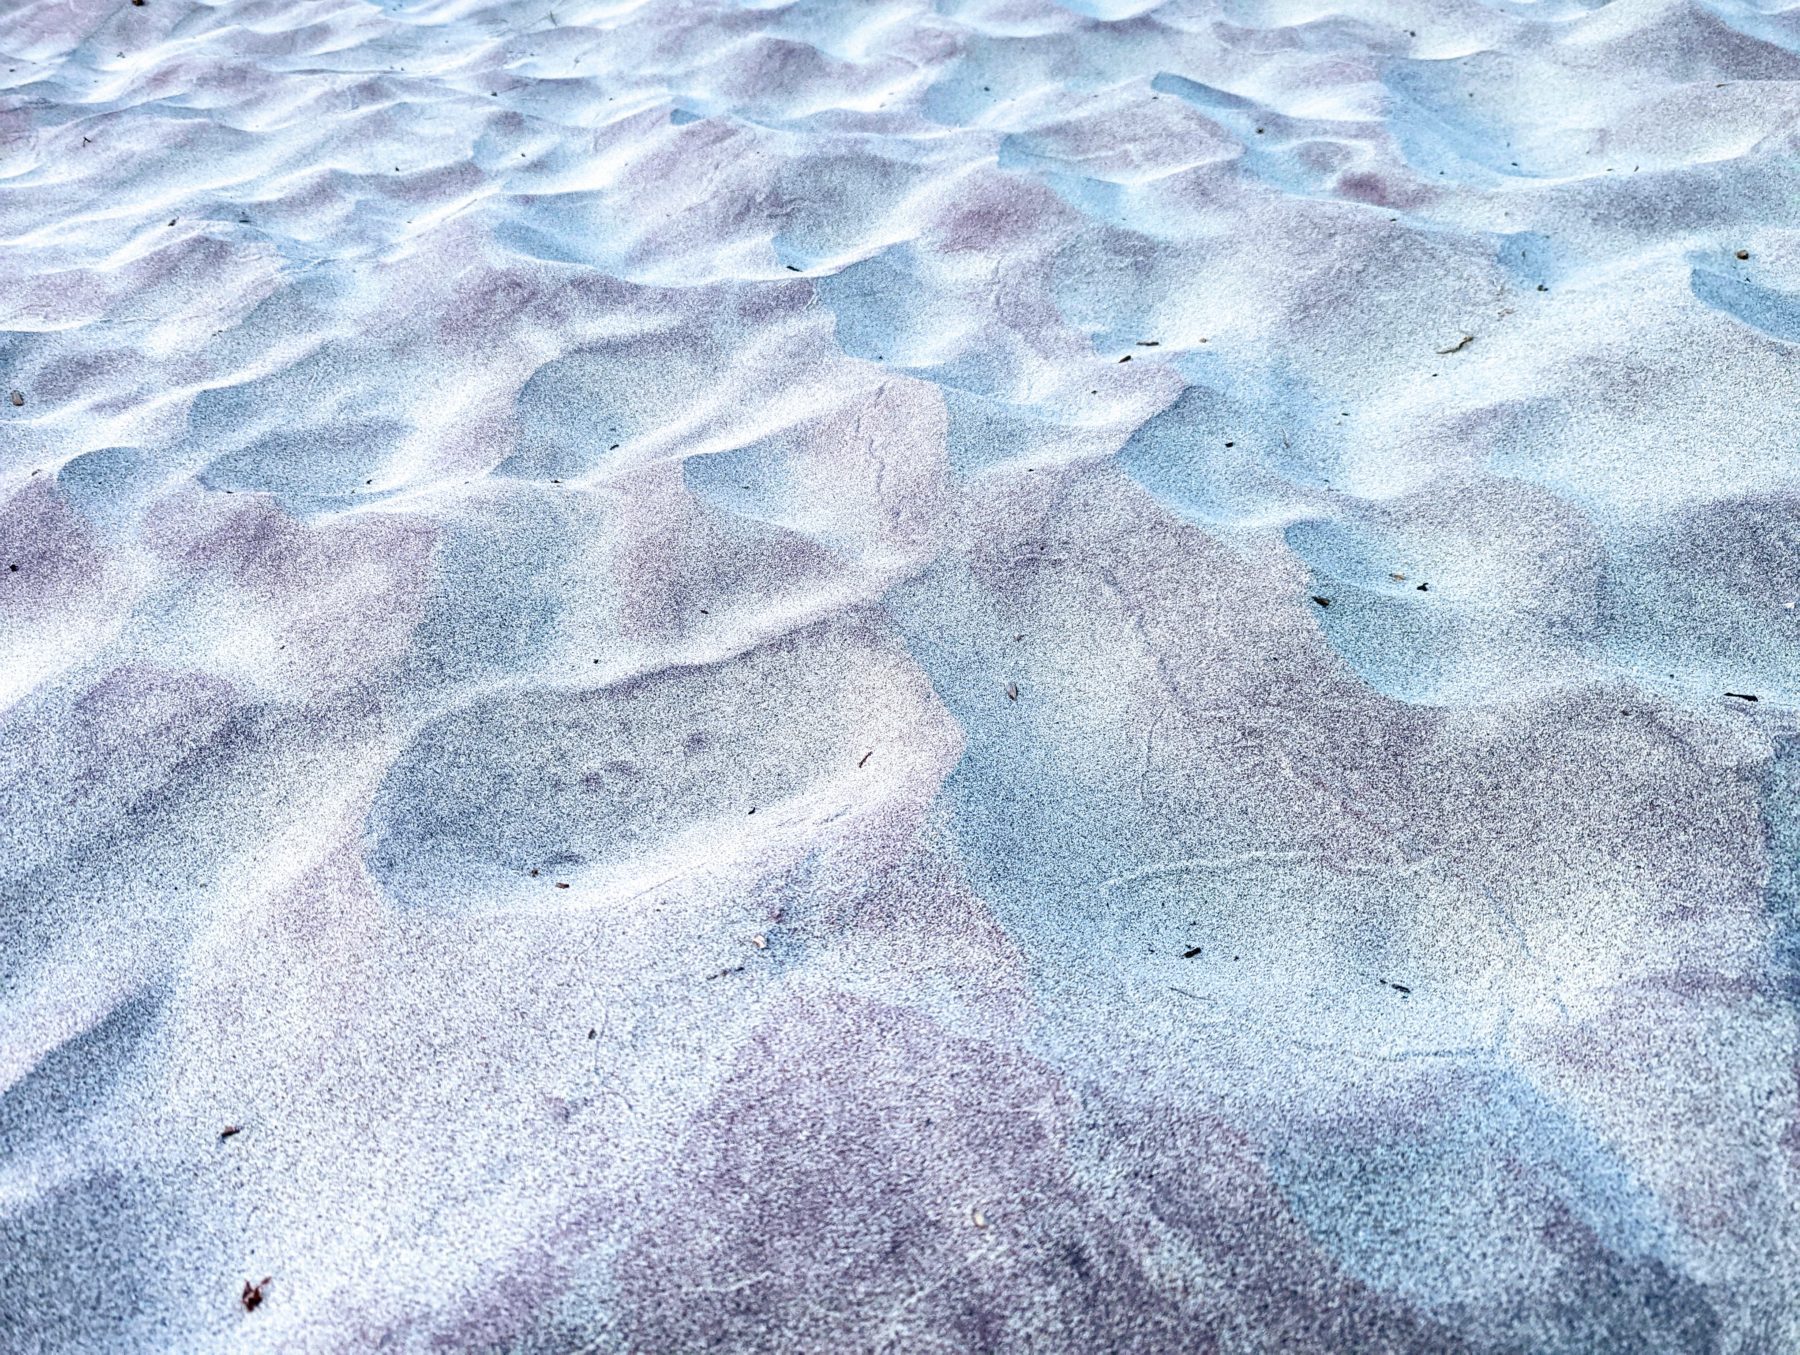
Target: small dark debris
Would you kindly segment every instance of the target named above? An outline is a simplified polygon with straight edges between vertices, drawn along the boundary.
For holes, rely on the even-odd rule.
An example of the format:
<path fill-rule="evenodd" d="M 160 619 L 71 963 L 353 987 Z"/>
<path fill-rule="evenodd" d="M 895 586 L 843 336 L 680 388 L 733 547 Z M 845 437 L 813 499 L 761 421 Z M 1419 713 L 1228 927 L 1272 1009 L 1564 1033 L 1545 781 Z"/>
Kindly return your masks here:
<path fill-rule="evenodd" d="M 1429 587 L 1427 583 L 1421 583 L 1416 586 L 1416 591 L 1427 592 L 1429 591 Z"/>
<path fill-rule="evenodd" d="M 707 976 L 708 981 L 722 977 L 743 972 L 746 966 L 740 964 L 723 969 Z"/>
<path fill-rule="evenodd" d="M 1464 333 L 1458 341 L 1449 347 L 1442 349 L 1436 350 L 1439 355 L 1446 355 L 1458 352 L 1473 342 L 1474 335 Z"/>
<path fill-rule="evenodd" d="M 219 1139 L 225 1140 L 237 1135 L 242 1132 L 240 1125 L 232 1124 L 224 1127 L 219 1133 Z"/>
<path fill-rule="evenodd" d="M 1131 361 L 1131 355 L 1128 354 L 1123 356 L 1118 361 L 1122 364 Z"/>
<path fill-rule="evenodd" d="M 1235 445 L 1235 441 L 1226 441 L 1224 445 L 1228 448 L 1233 448 Z"/>
<path fill-rule="evenodd" d="M 1736 252 L 1735 257 L 1742 262 L 1749 259 L 1749 251 L 1741 249 Z"/>
<path fill-rule="evenodd" d="M 595 1040 L 597 1037 L 597 1028 L 590 1028 L 587 1037 L 590 1040 Z"/>
<path fill-rule="evenodd" d="M 1009 682 L 1006 687 L 1006 694 L 1009 701 L 1017 702 L 1019 691 L 1016 683 Z"/>
<path fill-rule="evenodd" d="M 271 1282 L 271 1277 L 266 1276 L 259 1282 L 245 1281 L 240 1297 L 242 1305 L 246 1311 L 253 1311 L 264 1302 L 264 1290 Z M 142 3 L 142 0 L 134 0 L 134 3 Z"/>
<path fill-rule="evenodd" d="M 1202 947 L 1195 947 L 1183 952 L 1182 958 L 1187 959 L 1196 958 L 1202 954 Z"/>
<path fill-rule="evenodd" d="M 1756 695 L 1728 691 L 1724 695 L 1749 702 L 1756 702 L 1760 699 Z"/>
<path fill-rule="evenodd" d="M 857 765 L 860 770 L 869 760 L 872 756 L 874 750 L 870 750 L 869 752 L 865 753 L 859 761 Z"/>
<path fill-rule="evenodd" d="M 555 887 L 559 889 L 568 889 L 571 887 L 569 883 L 557 881 Z"/>
<path fill-rule="evenodd" d="M 1537 285 L 1536 290 L 1540 292 L 1547 292 L 1548 290 L 1547 286 L 1541 283 Z"/>
<path fill-rule="evenodd" d="M 618 450 L 621 444 L 612 444 L 608 450 Z"/>
<path fill-rule="evenodd" d="M 802 271 L 798 267 L 790 264 L 785 266 L 788 271 L 798 272 Z"/>
<path fill-rule="evenodd" d="M 9 564 L 9 572 L 18 572 L 19 568 L 18 564 L 14 563 Z"/>
<path fill-rule="evenodd" d="M 529 875 L 533 878 L 537 878 L 540 874 L 540 870 L 536 868 L 530 869 Z"/>
<path fill-rule="evenodd" d="M 1380 980 L 1387 986 L 1404 996 L 1410 995 L 1412 991 L 1408 986 L 1395 982 L 1384 980 Z"/>
<path fill-rule="evenodd" d="M 1312 600 L 1318 605 L 1322 607 L 1330 607 L 1330 599 L 1317 595 L 1313 595 Z"/>
<path fill-rule="evenodd" d="M 11 404 L 15 407 L 23 407 L 25 400 L 23 393 L 17 390 L 11 391 L 10 400 Z"/>
<path fill-rule="evenodd" d="M 1160 346 L 1160 341 L 1137 341 L 1137 346 L 1150 347 L 1155 347 Z"/>
<path fill-rule="evenodd" d="M 168 226 L 172 227 L 176 225 L 178 218 L 173 219 L 169 219 Z"/>

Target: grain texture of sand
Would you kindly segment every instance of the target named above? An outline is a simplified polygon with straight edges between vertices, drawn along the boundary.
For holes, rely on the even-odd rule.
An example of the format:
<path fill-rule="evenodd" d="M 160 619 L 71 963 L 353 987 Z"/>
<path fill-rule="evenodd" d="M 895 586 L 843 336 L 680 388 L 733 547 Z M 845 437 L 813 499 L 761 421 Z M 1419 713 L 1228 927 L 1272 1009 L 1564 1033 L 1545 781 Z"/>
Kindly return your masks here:
<path fill-rule="evenodd" d="M 1770 1353 L 1800 1350 L 1800 361 L 1800 7 L 1770 0 L 7 0 L 0 25 L 0 1347 L 11 1352 L 1065 1352 Z"/>

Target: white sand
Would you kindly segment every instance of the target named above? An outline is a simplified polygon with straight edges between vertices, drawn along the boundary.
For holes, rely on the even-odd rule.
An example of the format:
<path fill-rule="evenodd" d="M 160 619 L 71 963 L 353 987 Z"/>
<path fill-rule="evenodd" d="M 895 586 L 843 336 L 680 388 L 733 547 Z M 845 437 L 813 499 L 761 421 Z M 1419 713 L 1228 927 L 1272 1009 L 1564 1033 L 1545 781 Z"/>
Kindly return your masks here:
<path fill-rule="evenodd" d="M 1800 11 L 1771 0 L 990 0 L 716 3 L 10 0 L 0 21 L 0 1348 L 9 1351 L 1780 1351 L 1800 1348 L 1796 983 L 1800 920 L 1800 634 Z"/>

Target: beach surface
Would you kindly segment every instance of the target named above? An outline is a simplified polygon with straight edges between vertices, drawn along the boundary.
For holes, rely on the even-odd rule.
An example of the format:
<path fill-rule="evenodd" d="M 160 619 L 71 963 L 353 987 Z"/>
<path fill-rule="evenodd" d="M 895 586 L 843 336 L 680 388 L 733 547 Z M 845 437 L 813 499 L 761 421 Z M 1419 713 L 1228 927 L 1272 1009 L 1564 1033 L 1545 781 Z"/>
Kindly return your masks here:
<path fill-rule="evenodd" d="M 13 1352 L 1342 1352 L 1495 1355 L 1800 1351 L 1800 9 L 1781 0 L 640 0 L 9 0 L 0 16 L 0 1348 Z"/>

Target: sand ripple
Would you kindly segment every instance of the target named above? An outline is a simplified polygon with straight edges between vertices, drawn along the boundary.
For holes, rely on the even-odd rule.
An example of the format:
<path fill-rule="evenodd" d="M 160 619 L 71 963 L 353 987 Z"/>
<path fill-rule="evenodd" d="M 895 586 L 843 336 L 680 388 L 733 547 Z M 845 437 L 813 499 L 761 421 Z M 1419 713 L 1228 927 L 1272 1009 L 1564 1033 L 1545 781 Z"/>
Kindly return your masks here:
<path fill-rule="evenodd" d="M 1768 0 L 796 0 L 13 0 L 0 29 L 0 1317 L 9 1350 L 1773 1351 L 1800 1348 L 1795 986 L 1800 920 L 1800 458 L 1800 10 Z"/>

